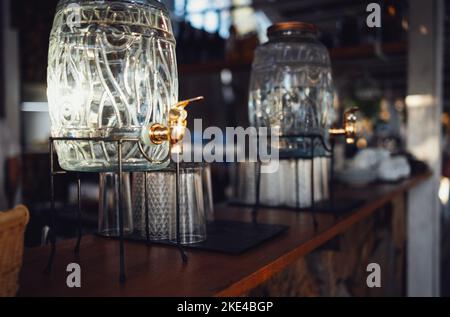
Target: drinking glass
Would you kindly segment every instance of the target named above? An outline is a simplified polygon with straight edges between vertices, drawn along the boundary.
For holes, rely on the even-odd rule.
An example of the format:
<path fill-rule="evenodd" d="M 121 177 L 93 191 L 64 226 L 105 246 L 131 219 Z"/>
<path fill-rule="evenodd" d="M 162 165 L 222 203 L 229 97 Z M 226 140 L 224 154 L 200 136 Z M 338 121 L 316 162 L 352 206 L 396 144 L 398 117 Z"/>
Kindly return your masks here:
<path fill-rule="evenodd" d="M 311 207 L 311 203 L 312 191 L 314 190 L 314 203 L 329 199 L 329 189 L 330 167 L 331 163 L 330 158 L 324 157 L 314 157 L 314 161 L 313 181 L 311 184 L 311 177 L 312 161 L 309 159 L 298 159 L 280 160 L 278 169 L 272 173 L 261 174 L 260 187 L 260 204 L 267 206 L 279 207 L 284 206 L 295 208 L 307 208 Z M 238 203 L 249 204 L 256 204 L 256 178 L 257 164 L 250 162 L 244 162 L 238 164 L 236 171 L 235 198 Z"/>
<path fill-rule="evenodd" d="M 144 173 L 133 173 L 133 217 L 137 234 L 143 238 L 146 238 L 145 201 L 147 201 L 149 234 L 151 240 L 169 240 L 173 242 L 177 241 L 176 195 L 176 180 L 175 167 L 172 165 L 163 170 Z M 179 220 L 179 243 L 188 244 L 200 242 L 206 240 L 206 226 L 207 220 L 212 221 L 214 217 L 213 212 L 213 203 L 210 166 L 202 163 L 181 163 L 179 183 L 179 205 L 180 209 Z M 145 178 L 147 178 L 147 196 L 145 196 Z"/>
<path fill-rule="evenodd" d="M 203 179 L 203 165 L 194 164 L 183 167 L 180 171 L 180 180 L 179 178 L 180 188 L 179 205 L 180 209 L 179 218 L 179 223 L 177 223 L 176 210 L 172 212 L 170 231 L 170 240 L 173 242 L 178 242 L 182 244 L 189 244 L 201 242 L 206 240 L 206 221 L 208 212 L 205 197 Z"/>
<path fill-rule="evenodd" d="M 130 175 L 129 173 L 123 173 L 122 180 L 122 189 L 120 194 L 119 189 L 119 177 L 118 173 L 100 173 L 99 186 L 100 186 L 99 197 L 99 207 L 98 234 L 109 237 L 119 237 L 119 208 L 122 208 L 123 217 L 124 235 L 132 234 L 133 230 L 133 224 L 131 200 Z M 119 196 L 122 201 L 122 206 L 119 206 Z"/>
<path fill-rule="evenodd" d="M 155 241 L 169 239 L 169 228 L 171 211 L 175 209 L 175 197 L 174 192 L 175 176 L 172 172 L 160 171 L 159 172 L 137 173 L 133 173 L 133 217 L 135 225 L 135 233 L 145 239 L 147 234 L 146 227 L 148 223 L 149 239 Z M 145 204 L 147 200 L 148 220 L 147 222 L 145 218 Z M 145 179 L 147 179 L 147 197 L 145 191 Z"/>

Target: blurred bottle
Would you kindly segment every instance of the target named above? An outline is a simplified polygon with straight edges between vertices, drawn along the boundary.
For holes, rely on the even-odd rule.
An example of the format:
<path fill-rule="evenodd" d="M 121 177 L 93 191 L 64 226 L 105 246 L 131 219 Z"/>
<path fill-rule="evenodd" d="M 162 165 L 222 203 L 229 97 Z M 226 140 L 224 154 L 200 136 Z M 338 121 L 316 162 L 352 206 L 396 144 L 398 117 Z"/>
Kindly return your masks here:
<path fill-rule="evenodd" d="M 240 61 L 243 62 L 250 62 L 252 61 L 254 57 L 254 53 L 259 44 L 259 40 L 258 36 L 256 32 L 252 32 L 252 33 L 247 34 L 242 38 L 239 41 L 238 47 L 240 48 Z"/>
<path fill-rule="evenodd" d="M 393 0 L 386 0 L 383 5 L 382 20 L 382 41 L 385 43 L 400 41 L 406 40 L 405 24 L 406 18 L 404 15 L 404 7 L 405 5 L 403 1 Z"/>
<path fill-rule="evenodd" d="M 239 61 L 240 56 L 238 48 L 238 40 L 237 31 L 236 27 L 232 25 L 229 30 L 229 37 L 227 41 L 226 42 L 226 60 L 230 62 L 235 62 Z"/>

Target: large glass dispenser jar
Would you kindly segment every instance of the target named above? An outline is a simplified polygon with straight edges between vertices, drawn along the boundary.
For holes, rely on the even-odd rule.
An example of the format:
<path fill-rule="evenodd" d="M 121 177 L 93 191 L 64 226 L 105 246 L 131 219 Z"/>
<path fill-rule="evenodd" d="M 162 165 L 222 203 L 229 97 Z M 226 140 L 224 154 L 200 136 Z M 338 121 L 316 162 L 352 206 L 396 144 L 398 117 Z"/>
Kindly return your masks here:
<path fill-rule="evenodd" d="M 269 41 L 257 48 L 252 68 L 249 98 L 249 118 L 252 126 L 260 127 L 277 128 L 281 136 L 280 141 L 280 154 L 293 152 L 297 157 L 303 154 L 309 157 L 311 149 L 311 138 L 295 137 L 300 135 L 321 134 L 327 142 L 328 136 L 328 130 L 333 120 L 333 86 L 329 54 L 325 46 L 318 41 L 316 28 L 313 24 L 298 22 L 285 22 L 273 25 L 268 30 Z M 315 140 L 319 142 L 314 147 L 315 155 L 321 155 L 323 150 L 318 139 Z"/>
<path fill-rule="evenodd" d="M 142 127 L 152 122 L 167 125 L 169 110 L 178 100 L 178 80 L 175 51 L 175 43 L 168 12 L 162 4 L 155 0 L 118 0 L 110 1 L 88 0 L 61 0 L 58 5 L 51 35 L 48 62 L 48 98 L 53 137 L 76 138 L 93 138 L 85 141 L 73 140 L 56 142 L 56 148 L 61 168 L 72 171 L 88 171 L 101 172 L 116 171 L 118 162 L 118 143 L 105 140 L 124 138 L 139 138 Z M 149 162 L 141 155 L 137 142 L 124 142 L 122 147 L 123 167 L 125 171 L 159 169 L 168 166 L 167 156 L 169 147 L 167 141 L 157 146 L 145 147 L 145 151 L 155 161 Z"/>

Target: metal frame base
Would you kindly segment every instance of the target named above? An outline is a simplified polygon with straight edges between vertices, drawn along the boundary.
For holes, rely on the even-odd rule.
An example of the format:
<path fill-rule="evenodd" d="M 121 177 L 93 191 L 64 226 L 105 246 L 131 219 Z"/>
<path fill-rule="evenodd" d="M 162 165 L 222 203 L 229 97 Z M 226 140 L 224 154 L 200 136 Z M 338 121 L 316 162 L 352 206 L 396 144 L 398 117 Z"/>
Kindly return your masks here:
<path fill-rule="evenodd" d="M 122 193 L 123 157 L 123 151 L 122 147 L 124 142 L 135 142 L 138 146 L 141 153 L 149 162 L 154 162 L 145 152 L 144 148 L 138 138 L 82 138 L 60 137 L 49 137 L 49 144 L 50 166 L 50 196 L 51 210 L 49 230 L 47 237 L 47 241 L 51 247 L 47 265 L 44 270 L 44 273 L 49 274 L 51 273 L 56 252 L 57 233 L 56 230 L 56 219 L 57 217 L 55 205 L 55 181 L 54 177 L 58 175 L 65 175 L 73 173 L 77 175 L 77 207 L 77 240 L 74 249 L 74 254 L 79 256 L 81 247 L 82 235 L 82 221 L 81 172 L 74 172 L 63 170 L 56 170 L 54 159 L 55 142 L 60 141 L 68 141 L 113 142 L 117 143 L 118 149 L 118 160 L 117 173 L 119 174 L 118 191 Z M 125 258 L 124 233 L 124 224 L 122 203 L 122 198 L 119 194 L 119 281 L 122 285 L 126 281 Z M 176 162 L 176 205 L 177 239 L 176 245 L 180 253 L 182 263 L 187 263 L 188 257 L 183 247 L 180 243 L 180 228 L 179 184 L 180 169 L 178 158 Z M 147 245 L 150 246 L 148 215 L 147 192 L 147 177 L 145 177 L 145 199 L 146 231 Z M 169 150 L 169 152 L 164 160 L 169 159 L 171 154 Z"/>

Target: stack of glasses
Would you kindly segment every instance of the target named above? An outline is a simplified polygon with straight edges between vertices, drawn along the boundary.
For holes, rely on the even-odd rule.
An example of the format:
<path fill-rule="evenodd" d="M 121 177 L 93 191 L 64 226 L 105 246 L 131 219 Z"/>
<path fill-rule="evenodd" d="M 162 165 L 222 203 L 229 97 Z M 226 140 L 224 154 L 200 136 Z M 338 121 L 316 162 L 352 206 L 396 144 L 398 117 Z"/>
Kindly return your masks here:
<path fill-rule="evenodd" d="M 314 202 L 316 203 L 327 200 L 329 196 L 330 159 L 323 157 L 316 157 L 312 160 L 306 159 L 279 160 L 279 169 L 273 173 L 261 173 L 260 188 L 260 204 L 268 206 L 282 206 L 296 208 L 307 208 L 311 206 L 312 190 L 314 190 Z M 256 203 L 257 169 L 257 163 L 240 163 L 236 175 L 236 191 L 235 195 L 237 202 L 252 205 Z M 311 185 L 311 174 L 313 177 L 313 188 Z M 313 167 L 313 173 L 310 172 Z"/>
<path fill-rule="evenodd" d="M 176 195 L 176 176 L 174 167 L 170 166 L 166 169 L 159 171 L 153 171 L 145 173 L 138 172 L 132 174 L 131 186 L 124 185 L 122 193 L 125 223 L 131 223 L 132 230 L 127 226 L 126 234 L 139 239 L 147 239 L 147 222 L 150 241 L 166 241 L 177 242 Z M 180 212 L 179 223 L 180 227 L 179 236 L 181 244 L 189 244 L 198 243 L 206 240 L 206 229 L 207 221 L 213 221 L 213 207 L 210 165 L 202 164 L 186 164 L 182 163 L 180 169 L 180 187 L 179 198 Z M 105 228 L 105 222 L 101 220 L 111 218 L 105 215 L 110 209 L 100 208 L 100 226 L 99 232 L 104 234 L 108 232 L 118 232 L 117 227 L 118 222 L 109 222 L 114 228 Z M 148 213 L 148 222 L 145 218 L 146 213 L 145 203 L 147 203 Z M 117 211 L 109 214 L 118 215 Z M 147 191 L 144 189 L 147 184 Z M 105 190 L 101 188 L 102 193 Z"/>
<path fill-rule="evenodd" d="M 175 242 L 177 237 L 176 208 L 176 177 L 172 167 L 165 170 L 146 173 L 135 173 L 133 183 L 133 218 L 135 225 L 135 233 L 142 237 L 146 237 L 145 204 L 145 199 L 147 202 L 150 240 L 169 240 Z M 180 205 L 180 243 L 187 244 L 200 242 L 206 240 L 206 220 L 212 217 L 213 208 L 212 201 L 211 179 L 209 166 L 202 164 L 182 164 L 180 171 L 180 195 L 179 199 Z M 147 177 L 147 197 L 145 197 L 145 177 Z"/>

